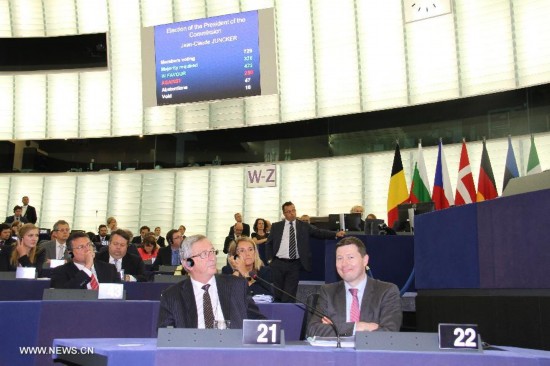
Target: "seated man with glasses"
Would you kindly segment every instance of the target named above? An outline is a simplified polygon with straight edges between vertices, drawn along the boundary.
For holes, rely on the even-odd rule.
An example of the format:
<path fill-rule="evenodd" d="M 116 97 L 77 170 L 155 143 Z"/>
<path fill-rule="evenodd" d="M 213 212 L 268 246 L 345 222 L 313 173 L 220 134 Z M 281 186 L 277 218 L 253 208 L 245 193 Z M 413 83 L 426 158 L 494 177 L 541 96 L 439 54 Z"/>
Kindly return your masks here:
<path fill-rule="evenodd" d="M 195 235 L 186 238 L 181 247 L 180 254 L 184 268 L 189 274 L 188 278 L 166 289 L 162 294 L 159 314 L 158 327 L 165 327 L 172 326 L 178 328 L 214 328 L 214 322 L 223 320 L 230 321 L 229 328 L 242 329 L 244 319 L 265 319 L 248 293 L 248 285 L 244 278 L 228 275 L 217 275 L 216 260 L 217 253 L 209 239 L 202 235 Z"/>
<path fill-rule="evenodd" d="M 97 290 L 100 283 L 120 283 L 120 277 L 114 265 L 95 260 L 94 246 L 85 232 L 74 232 L 69 238 L 67 242 L 69 250 L 74 259 L 61 266 L 55 268 L 52 273 L 51 280 L 51 286 L 54 288 L 83 289 Z"/>

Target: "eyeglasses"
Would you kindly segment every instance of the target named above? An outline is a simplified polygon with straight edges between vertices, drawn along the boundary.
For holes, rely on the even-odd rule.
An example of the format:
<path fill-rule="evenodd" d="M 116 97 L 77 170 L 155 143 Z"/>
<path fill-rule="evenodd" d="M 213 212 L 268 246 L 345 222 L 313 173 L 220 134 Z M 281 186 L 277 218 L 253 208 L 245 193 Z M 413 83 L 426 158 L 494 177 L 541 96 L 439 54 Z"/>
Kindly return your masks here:
<path fill-rule="evenodd" d="M 88 244 L 81 245 L 73 247 L 73 250 L 81 250 L 83 249 L 92 247 L 93 244 L 92 243 L 88 243 Z"/>
<path fill-rule="evenodd" d="M 218 255 L 219 251 L 220 250 L 216 250 L 212 249 L 213 250 L 206 251 L 206 250 L 198 254 L 194 255 L 188 258 L 193 258 L 200 257 L 201 259 L 205 259 L 213 255 L 215 256 Z"/>

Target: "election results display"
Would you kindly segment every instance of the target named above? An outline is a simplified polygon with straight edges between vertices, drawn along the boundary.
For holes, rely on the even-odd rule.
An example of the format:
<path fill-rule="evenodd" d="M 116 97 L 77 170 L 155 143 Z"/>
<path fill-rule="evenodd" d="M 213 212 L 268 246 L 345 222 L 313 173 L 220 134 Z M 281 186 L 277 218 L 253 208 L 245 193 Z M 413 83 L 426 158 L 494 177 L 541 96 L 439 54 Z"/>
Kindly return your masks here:
<path fill-rule="evenodd" d="M 275 39 L 273 9 L 258 10 L 181 22 L 145 28 L 142 32 L 143 83 L 144 103 L 146 107 L 273 94 L 277 94 Z"/>

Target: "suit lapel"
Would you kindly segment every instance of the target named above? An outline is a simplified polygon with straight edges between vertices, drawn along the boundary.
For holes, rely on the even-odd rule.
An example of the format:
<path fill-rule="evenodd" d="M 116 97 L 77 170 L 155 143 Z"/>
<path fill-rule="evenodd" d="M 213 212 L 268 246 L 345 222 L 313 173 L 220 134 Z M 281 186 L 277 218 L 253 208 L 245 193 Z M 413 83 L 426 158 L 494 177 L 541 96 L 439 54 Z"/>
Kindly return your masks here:
<path fill-rule="evenodd" d="M 193 286 L 189 277 L 183 283 L 181 288 L 182 304 L 184 304 L 183 314 L 185 326 L 191 328 L 198 328 L 198 319 L 197 308 L 194 293 Z"/>
<path fill-rule="evenodd" d="M 367 283 L 365 289 L 361 302 L 361 304 L 360 317 L 361 321 L 366 321 L 371 317 L 367 315 L 372 311 L 371 307 L 372 307 L 371 301 L 373 296 L 374 288 L 374 280 L 372 279 L 367 279 Z"/>
<path fill-rule="evenodd" d="M 228 288 L 228 284 L 219 276 L 215 276 L 219 300 L 224 318 L 224 319 L 228 320 L 232 319 L 230 317 L 230 292 Z"/>
<path fill-rule="evenodd" d="M 346 292 L 345 288 L 344 281 L 340 281 L 340 282 L 336 289 L 334 296 L 334 303 L 335 317 L 334 321 L 337 323 L 345 323 L 347 318 L 346 299 Z"/>

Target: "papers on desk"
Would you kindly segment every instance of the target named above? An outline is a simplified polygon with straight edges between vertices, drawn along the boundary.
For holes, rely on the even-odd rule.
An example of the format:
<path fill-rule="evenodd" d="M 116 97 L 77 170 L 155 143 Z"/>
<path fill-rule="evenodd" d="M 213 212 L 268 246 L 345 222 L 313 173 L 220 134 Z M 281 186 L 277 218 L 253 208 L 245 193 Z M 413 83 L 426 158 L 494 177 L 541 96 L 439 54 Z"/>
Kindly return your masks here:
<path fill-rule="evenodd" d="M 272 296 L 270 295 L 265 295 L 259 294 L 261 295 L 254 295 L 253 298 L 254 302 L 257 303 L 272 303 L 274 300 Z"/>
<path fill-rule="evenodd" d="M 313 337 L 308 337 L 307 340 L 311 346 L 327 347 L 333 347 L 335 348 L 337 344 L 336 337 L 321 337 L 315 336 Z M 340 337 L 341 348 L 355 348 L 355 336 L 349 336 L 347 337 Z"/>

